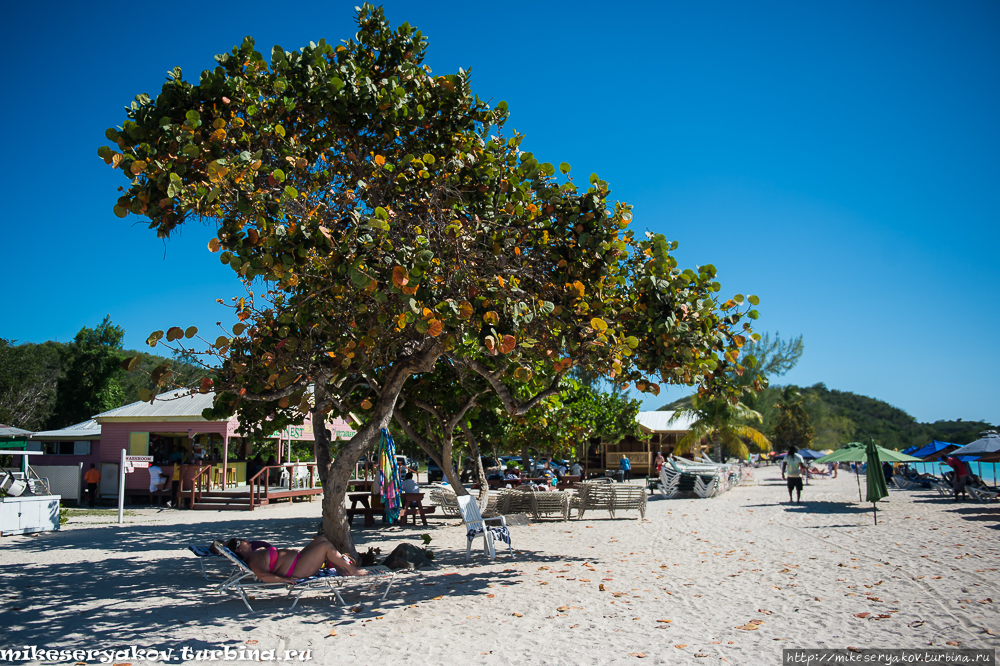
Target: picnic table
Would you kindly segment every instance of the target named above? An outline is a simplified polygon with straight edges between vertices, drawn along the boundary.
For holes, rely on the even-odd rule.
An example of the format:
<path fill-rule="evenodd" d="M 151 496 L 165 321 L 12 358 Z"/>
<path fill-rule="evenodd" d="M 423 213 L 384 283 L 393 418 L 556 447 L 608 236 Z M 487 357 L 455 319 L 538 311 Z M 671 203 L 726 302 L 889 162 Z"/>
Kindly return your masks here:
<path fill-rule="evenodd" d="M 352 525 L 354 516 L 361 514 L 364 518 L 363 527 L 372 527 L 375 523 L 374 519 L 376 515 L 384 515 L 385 507 L 381 502 L 381 497 L 365 493 L 350 493 L 347 498 L 351 501 L 351 507 L 347 510 L 348 522 Z M 427 525 L 426 515 L 435 512 L 436 507 L 423 507 L 424 493 L 405 493 L 403 497 L 403 505 L 399 514 L 399 525 L 407 525 L 409 517 L 413 516 L 413 524 L 416 525 L 417 515 L 421 519 L 423 526 Z"/>

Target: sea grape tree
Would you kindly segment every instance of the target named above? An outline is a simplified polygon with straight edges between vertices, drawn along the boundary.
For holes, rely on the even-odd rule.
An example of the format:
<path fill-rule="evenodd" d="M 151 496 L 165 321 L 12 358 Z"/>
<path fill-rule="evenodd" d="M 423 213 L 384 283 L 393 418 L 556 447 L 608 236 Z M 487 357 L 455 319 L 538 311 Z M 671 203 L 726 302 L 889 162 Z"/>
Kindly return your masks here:
<path fill-rule="evenodd" d="M 752 333 L 748 319 L 757 316 L 741 295 L 720 303 L 714 266 L 680 270 L 670 252 L 677 245 L 656 234 L 633 235 L 631 206 L 611 200 L 609 186 L 594 173 L 583 189 L 572 180 L 568 163 L 555 167 L 522 150 L 523 136 L 506 132 L 507 104 L 488 105 L 471 91 L 468 71 L 436 77 L 423 63 L 428 41 L 407 23 L 393 30 L 380 9 L 365 4 L 357 13 L 358 33 L 337 47 L 320 40 L 293 53 L 276 46 L 267 61 L 249 37 L 191 84 L 175 69 L 156 98 L 139 94 L 98 154 L 127 178 L 114 213 L 145 217 L 160 238 L 193 221 L 209 221 L 218 229 L 208 248 L 239 275 L 247 290 L 232 302 L 242 323 L 207 346 L 218 360 L 199 388 L 216 391 L 213 419 L 238 412 L 247 432 L 265 433 L 312 412 L 316 424 L 330 411 L 357 416 L 363 423 L 334 459 L 322 428 L 315 428 L 324 483 L 324 530 L 335 546 L 354 552 L 342 501 L 354 463 L 392 420 L 399 396 L 413 375 L 432 372 L 441 359 L 480 379 L 512 417 L 521 417 L 558 390 L 561 377 L 577 364 L 646 392 L 659 392 L 659 382 L 697 384 L 702 392 L 735 398 L 740 390 L 724 380 Z M 162 342 L 163 332 L 149 336 L 152 345 Z"/>

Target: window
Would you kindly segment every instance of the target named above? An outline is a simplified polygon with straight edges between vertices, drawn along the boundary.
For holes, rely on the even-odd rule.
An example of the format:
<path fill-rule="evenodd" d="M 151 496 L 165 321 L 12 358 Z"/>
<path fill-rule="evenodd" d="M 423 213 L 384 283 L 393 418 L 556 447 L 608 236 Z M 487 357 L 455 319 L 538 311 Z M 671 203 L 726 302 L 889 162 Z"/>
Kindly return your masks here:
<path fill-rule="evenodd" d="M 90 455 L 91 451 L 91 441 L 47 441 L 42 443 L 42 449 L 45 454 L 50 455 Z"/>

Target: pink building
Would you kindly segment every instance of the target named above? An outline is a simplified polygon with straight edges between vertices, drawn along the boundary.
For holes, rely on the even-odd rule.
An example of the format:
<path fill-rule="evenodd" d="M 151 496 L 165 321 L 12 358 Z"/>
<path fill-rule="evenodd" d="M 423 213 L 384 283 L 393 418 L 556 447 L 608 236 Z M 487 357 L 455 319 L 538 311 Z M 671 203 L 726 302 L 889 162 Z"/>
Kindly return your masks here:
<path fill-rule="evenodd" d="M 179 468 L 181 491 L 189 490 L 189 485 L 197 470 L 212 466 L 213 483 L 223 489 L 247 484 L 255 471 L 254 459 L 266 461 L 273 457 L 275 465 L 292 462 L 289 458 L 293 441 L 314 441 L 313 426 L 309 415 L 301 426 L 294 426 L 272 434 L 262 447 L 237 434 L 238 420 L 234 417 L 227 421 L 208 421 L 200 415 L 212 405 L 213 393 L 186 395 L 182 389 L 159 395 L 153 403 L 137 402 L 97 415 L 90 421 L 58 430 L 35 433 L 29 446 L 46 454 L 32 457 L 32 466 L 53 467 L 74 466 L 85 472 L 93 462 L 102 472 L 101 495 L 117 495 L 117 474 L 122 451 L 131 456 L 151 456 L 166 480 L 164 491 L 151 491 L 150 469 L 138 469 L 126 475 L 126 495 L 170 496 L 175 465 Z M 332 439 L 349 439 L 355 431 L 345 420 L 337 418 L 327 423 Z"/>

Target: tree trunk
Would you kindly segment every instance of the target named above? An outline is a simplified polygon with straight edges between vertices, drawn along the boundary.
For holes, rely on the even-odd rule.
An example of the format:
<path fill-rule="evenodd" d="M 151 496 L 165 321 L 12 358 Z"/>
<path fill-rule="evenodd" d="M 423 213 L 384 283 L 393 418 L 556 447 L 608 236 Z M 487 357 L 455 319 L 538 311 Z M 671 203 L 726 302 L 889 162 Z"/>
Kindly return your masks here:
<path fill-rule="evenodd" d="M 460 496 L 468 494 L 461 482 L 459 475 L 456 473 L 455 468 L 452 463 L 452 458 L 454 438 L 453 430 L 446 430 L 442 439 L 442 470 L 445 477 L 451 486 L 456 496 Z"/>
<path fill-rule="evenodd" d="M 715 462 L 722 463 L 722 445 L 721 438 L 718 437 L 718 435 L 714 435 L 713 438 L 714 450 Z"/>
<path fill-rule="evenodd" d="M 530 476 L 529 469 L 530 465 L 529 458 L 529 447 L 525 442 L 522 446 L 521 455 L 522 465 L 524 473 Z"/>
<path fill-rule="evenodd" d="M 314 386 L 316 402 L 313 425 L 315 434 L 319 429 L 323 446 L 317 445 L 321 469 L 325 468 L 323 511 L 323 533 L 341 553 L 357 558 L 357 553 L 346 514 L 346 502 L 347 482 L 361 456 L 377 442 L 383 428 L 387 427 L 392 417 L 397 400 L 407 379 L 413 374 L 431 371 L 442 351 L 438 341 L 430 341 L 429 345 L 397 361 L 388 372 L 378 398 L 369 414 L 369 419 L 344 446 L 332 463 L 329 442 L 325 432 L 325 386 Z"/>
<path fill-rule="evenodd" d="M 480 489 L 477 499 L 481 513 L 485 513 L 488 502 L 489 486 L 485 471 L 482 465 L 482 458 L 477 440 L 466 423 L 462 422 L 461 427 L 469 443 L 470 450 L 470 454 L 474 462 Z"/>

